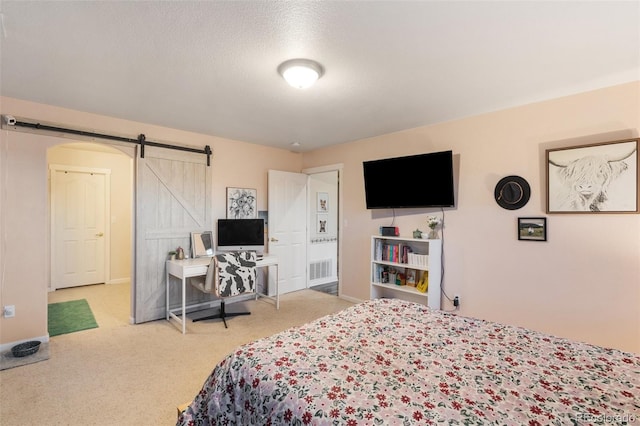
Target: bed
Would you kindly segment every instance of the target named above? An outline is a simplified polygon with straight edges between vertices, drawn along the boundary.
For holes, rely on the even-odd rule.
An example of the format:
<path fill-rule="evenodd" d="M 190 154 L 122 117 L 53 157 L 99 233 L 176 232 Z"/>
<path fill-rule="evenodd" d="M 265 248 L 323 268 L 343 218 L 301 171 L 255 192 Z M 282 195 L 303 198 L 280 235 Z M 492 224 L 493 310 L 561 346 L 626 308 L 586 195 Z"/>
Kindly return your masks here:
<path fill-rule="evenodd" d="M 332 425 L 486 424 L 515 425 L 620 424 L 640 422 L 640 355 L 568 340 L 521 328 L 431 310 L 425 306 L 395 299 L 376 299 L 352 306 L 341 312 L 239 347 L 216 366 L 193 401 L 179 417 L 177 425 Z"/>

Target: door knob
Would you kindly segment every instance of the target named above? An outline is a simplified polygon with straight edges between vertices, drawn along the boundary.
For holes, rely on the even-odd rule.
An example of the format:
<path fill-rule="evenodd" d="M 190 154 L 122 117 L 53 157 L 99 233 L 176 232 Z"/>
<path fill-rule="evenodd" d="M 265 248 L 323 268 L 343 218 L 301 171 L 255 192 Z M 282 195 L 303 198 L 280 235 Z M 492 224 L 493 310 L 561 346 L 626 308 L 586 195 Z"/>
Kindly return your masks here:
<path fill-rule="evenodd" d="M 271 242 L 277 242 L 280 240 L 276 239 L 278 238 L 272 237 L 270 239 Z"/>
<path fill-rule="evenodd" d="M 97 237 L 101 237 L 105 234 L 102 232 L 98 233 L 96 235 Z"/>

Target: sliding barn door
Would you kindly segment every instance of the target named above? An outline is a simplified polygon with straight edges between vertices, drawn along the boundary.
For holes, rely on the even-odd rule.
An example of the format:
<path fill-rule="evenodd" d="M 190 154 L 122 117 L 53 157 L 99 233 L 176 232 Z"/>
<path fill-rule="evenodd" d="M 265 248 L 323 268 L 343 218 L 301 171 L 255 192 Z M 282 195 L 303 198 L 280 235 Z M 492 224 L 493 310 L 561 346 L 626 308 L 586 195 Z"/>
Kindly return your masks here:
<path fill-rule="evenodd" d="M 206 166 L 206 155 L 146 146 L 145 151 L 145 158 L 137 158 L 136 216 L 136 234 L 135 249 L 136 261 L 134 301 L 135 322 L 138 323 L 165 318 L 166 287 L 165 282 L 165 262 L 168 256 L 168 252 L 180 246 L 185 249 L 185 255 L 190 253 L 190 232 L 212 230 L 211 207 L 212 190 L 211 185 L 211 167 Z M 180 300 L 180 286 L 172 281 L 170 290 L 172 300 Z"/>

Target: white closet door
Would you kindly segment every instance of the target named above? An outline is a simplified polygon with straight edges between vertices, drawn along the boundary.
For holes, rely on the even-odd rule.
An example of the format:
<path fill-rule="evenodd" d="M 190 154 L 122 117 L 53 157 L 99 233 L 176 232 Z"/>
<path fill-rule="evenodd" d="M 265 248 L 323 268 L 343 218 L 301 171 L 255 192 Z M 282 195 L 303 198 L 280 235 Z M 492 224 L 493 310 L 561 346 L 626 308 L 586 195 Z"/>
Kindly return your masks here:
<path fill-rule="evenodd" d="M 206 155 L 146 146 L 145 151 L 145 158 L 137 158 L 136 219 L 136 267 L 135 276 L 136 282 L 134 300 L 135 323 L 139 323 L 164 318 L 166 301 L 165 264 L 169 252 L 179 246 L 185 249 L 185 255 L 190 253 L 190 232 L 212 230 L 212 221 L 211 217 L 212 205 L 211 167 L 206 166 Z M 171 300 L 180 300 L 180 286 L 176 284 L 170 288 Z M 191 292 L 189 297 L 197 298 L 202 296 Z"/>
<path fill-rule="evenodd" d="M 52 289 L 80 286 L 105 282 L 105 244 L 107 231 L 106 214 L 108 204 L 108 182 L 109 170 L 99 169 L 79 168 L 51 165 L 52 251 Z"/>

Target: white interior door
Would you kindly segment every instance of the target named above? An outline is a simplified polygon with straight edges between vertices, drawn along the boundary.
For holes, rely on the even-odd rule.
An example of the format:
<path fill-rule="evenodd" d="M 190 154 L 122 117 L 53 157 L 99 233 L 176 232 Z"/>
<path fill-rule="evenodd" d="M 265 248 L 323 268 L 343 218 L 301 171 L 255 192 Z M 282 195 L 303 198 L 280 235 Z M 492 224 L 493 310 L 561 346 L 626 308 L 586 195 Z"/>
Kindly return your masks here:
<path fill-rule="evenodd" d="M 107 226 L 106 222 L 109 192 L 108 187 L 109 170 L 101 169 L 85 169 L 51 165 L 52 262 L 52 289 L 80 286 L 105 282 L 105 258 Z"/>
<path fill-rule="evenodd" d="M 136 209 L 136 260 L 134 306 L 135 322 L 139 323 L 164 318 L 166 307 L 165 263 L 168 257 L 168 252 L 180 246 L 185 250 L 185 254 L 190 255 L 190 232 L 212 231 L 212 209 L 211 166 L 207 166 L 205 155 L 146 146 L 145 151 L 145 158 L 137 158 Z M 170 289 L 170 300 L 179 302 L 182 291 L 178 281 Z M 187 287 L 187 302 L 198 300 L 205 296 L 202 292 Z"/>
<path fill-rule="evenodd" d="M 307 175 L 298 173 L 269 170 L 268 175 L 268 209 L 269 213 L 268 236 L 269 253 L 277 256 L 279 263 L 279 290 L 281 294 L 299 290 L 306 288 L 306 278 L 307 256 L 306 248 L 307 232 Z"/>

